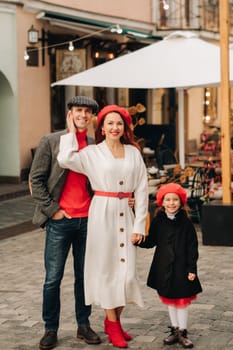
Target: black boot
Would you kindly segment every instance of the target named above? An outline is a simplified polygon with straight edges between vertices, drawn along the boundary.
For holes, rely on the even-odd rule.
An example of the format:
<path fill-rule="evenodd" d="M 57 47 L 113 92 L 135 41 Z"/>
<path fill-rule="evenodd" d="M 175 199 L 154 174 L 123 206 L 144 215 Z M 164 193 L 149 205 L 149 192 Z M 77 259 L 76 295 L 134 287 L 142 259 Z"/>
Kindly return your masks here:
<path fill-rule="evenodd" d="M 179 333 L 179 342 L 183 347 L 184 348 L 193 348 L 194 345 L 193 344 L 191 340 L 189 339 L 188 339 L 187 335 L 187 331 L 185 328 L 184 330 L 180 330 Z"/>
<path fill-rule="evenodd" d="M 42 350 L 46 350 L 53 349 L 55 347 L 56 347 L 58 339 L 57 338 L 57 332 L 55 331 L 46 330 L 44 335 L 41 339 L 39 344 L 39 348 Z"/>
<path fill-rule="evenodd" d="M 168 327 L 171 329 L 171 333 L 163 340 L 163 343 L 166 345 L 171 345 L 177 343 L 179 340 L 179 331 L 178 327 Z"/>
<path fill-rule="evenodd" d="M 77 338 L 83 339 L 87 344 L 100 344 L 101 342 L 101 340 L 99 336 L 92 330 L 90 326 L 78 326 L 77 333 Z"/>

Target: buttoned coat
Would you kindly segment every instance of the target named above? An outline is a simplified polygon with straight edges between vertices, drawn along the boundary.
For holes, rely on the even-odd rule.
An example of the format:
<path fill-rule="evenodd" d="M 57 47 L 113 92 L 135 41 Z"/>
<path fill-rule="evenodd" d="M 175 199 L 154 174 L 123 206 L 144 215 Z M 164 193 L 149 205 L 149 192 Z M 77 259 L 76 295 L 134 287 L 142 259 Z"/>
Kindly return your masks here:
<path fill-rule="evenodd" d="M 126 305 L 126 303 L 134 303 L 143 306 L 139 283 L 136 271 L 136 248 L 131 242 L 131 233 L 145 233 L 145 221 L 148 209 L 148 191 L 146 166 L 138 149 L 131 145 L 124 145 L 125 157 L 118 159 L 114 158 L 105 141 L 95 146 L 89 146 L 77 153 L 77 141 L 73 134 L 62 136 L 58 159 L 61 165 L 74 171 L 81 172 L 88 176 L 93 190 L 112 192 L 134 192 L 135 200 L 134 213 L 128 204 L 128 198 L 121 199 L 112 197 L 94 195 L 89 211 L 88 229 L 84 271 L 85 299 L 87 304 L 96 304 L 106 309 L 110 309 Z"/>
<path fill-rule="evenodd" d="M 202 291 L 202 288 L 198 276 L 196 277 L 194 281 L 189 281 L 187 277 L 189 272 L 197 274 L 198 244 L 197 235 L 194 226 L 183 210 L 180 210 L 174 219 L 169 219 L 164 211 L 159 212 L 157 216 L 153 219 L 149 230 L 149 234 L 144 242 L 140 244 L 140 247 L 147 248 L 156 247 L 150 269 L 147 281 L 147 285 L 152 288 L 157 290 L 158 294 L 167 298 L 184 298 L 193 296 Z"/>
<path fill-rule="evenodd" d="M 67 170 L 59 166 L 57 159 L 59 149 L 60 137 L 68 132 L 66 129 L 58 132 L 52 133 L 42 137 L 35 153 L 29 176 L 32 192 L 32 196 L 36 204 L 33 219 L 33 223 L 37 224 L 43 227 L 46 223 L 48 219 L 52 217 L 60 208 L 58 201 L 59 201 L 60 197 L 67 174 Z M 87 144 L 93 144 L 94 140 L 87 136 Z"/>

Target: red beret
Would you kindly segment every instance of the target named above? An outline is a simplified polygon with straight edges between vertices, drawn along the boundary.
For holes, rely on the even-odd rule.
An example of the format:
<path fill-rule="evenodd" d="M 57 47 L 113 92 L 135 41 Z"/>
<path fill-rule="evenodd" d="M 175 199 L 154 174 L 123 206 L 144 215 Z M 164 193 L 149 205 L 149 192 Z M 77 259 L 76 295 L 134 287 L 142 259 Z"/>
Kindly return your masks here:
<path fill-rule="evenodd" d="M 117 105 L 107 105 L 98 113 L 97 120 L 97 124 L 99 124 L 108 113 L 115 112 L 119 113 L 123 119 L 128 125 L 129 127 L 132 123 L 132 119 L 131 116 L 128 111 L 124 108 Z"/>
<path fill-rule="evenodd" d="M 178 184 L 174 183 L 167 183 L 169 184 L 162 185 L 159 189 L 156 195 L 157 203 L 160 206 L 162 206 L 163 199 L 166 194 L 170 193 L 174 193 L 178 195 L 180 197 L 181 201 L 183 204 L 184 206 L 187 202 L 187 196 L 186 192 L 184 188 Z"/>

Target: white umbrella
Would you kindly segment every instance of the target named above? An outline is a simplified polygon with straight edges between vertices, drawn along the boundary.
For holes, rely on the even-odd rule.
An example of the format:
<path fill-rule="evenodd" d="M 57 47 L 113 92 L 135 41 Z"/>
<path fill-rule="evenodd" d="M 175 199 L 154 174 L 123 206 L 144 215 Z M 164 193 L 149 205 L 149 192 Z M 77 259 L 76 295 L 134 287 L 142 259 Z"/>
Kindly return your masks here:
<path fill-rule="evenodd" d="M 179 89 L 179 154 L 181 166 L 184 166 L 184 89 L 189 87 L 218 85 L 220 82 L 220 50 L 218 46 L 199 39 L 195 33 L 182 31 L 178 31 L 173 33 L 160 42 L 155 43 L 143 48 L 77 74 L 71 76 L 65 79 L 53 83 L 52 86 L 59 85 L 93 86 L 100 87 L 131 88 L 145 88 L 150 89 L 175 87 Z M 233 80 L 233 71 L 231 71 L 231 80 Z"/>
<path fill-rule="evenodd" d="M 71 76 L 65 79 L 53 83 L 52 86 L 59 85 L 99 86 L 122 88 L 167 88 L 171 87 L 182 88 L 186 88 L 194 86 L 206 86 L 215 85 L 220 82 L 220 50 L 218 46 L 207 42 L 198 38 L 196 34 L 192 32 L 179 31 L 171 34 L 161 41 L 155 43 L 143 48 L 82 72 Z"/>

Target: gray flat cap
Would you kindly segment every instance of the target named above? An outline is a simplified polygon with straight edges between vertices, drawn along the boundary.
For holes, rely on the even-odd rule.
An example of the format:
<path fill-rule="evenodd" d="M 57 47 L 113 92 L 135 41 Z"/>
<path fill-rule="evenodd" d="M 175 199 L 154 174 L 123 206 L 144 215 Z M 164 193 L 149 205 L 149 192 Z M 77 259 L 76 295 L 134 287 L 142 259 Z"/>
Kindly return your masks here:
<path fill-rule="evenodd" d="M 97 102 L 93 99 L 89 97 L 85 96 L 76 96 L 72 98 L 67 104 L 68 109 L 70 109 L 74 106 L 84 106 L 92 108 L 92 110 L 93 114 L 97 114 L 99 110 L 99 106 Z"/>

